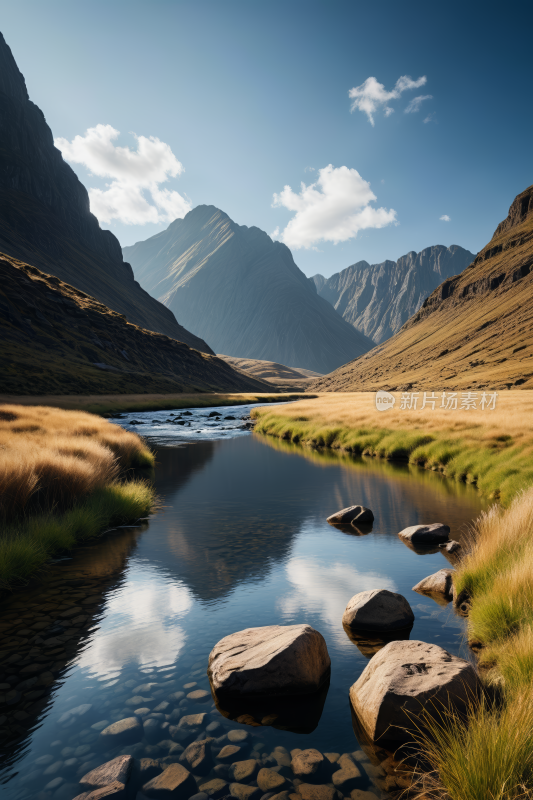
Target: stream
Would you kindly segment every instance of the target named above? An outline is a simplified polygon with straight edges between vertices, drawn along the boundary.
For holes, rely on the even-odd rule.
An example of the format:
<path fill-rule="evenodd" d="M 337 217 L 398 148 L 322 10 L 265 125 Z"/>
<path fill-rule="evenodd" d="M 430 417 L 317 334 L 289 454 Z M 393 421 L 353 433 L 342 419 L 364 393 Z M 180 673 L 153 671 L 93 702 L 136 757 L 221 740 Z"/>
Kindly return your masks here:
<path fill-rule="evenodd" d="M 180 754 L 169 732 L 184 715 L 200 715 L 194 738 L 213 736 L 220 745 L 232 742 L 240 748 L 233 761 L 256 758 L 288 777 L 291 749 L 312 747 L 329 754 L 354 753 L 361 770 L 360 791 L 386 798 L 379 774 L 361 750 L 352 727 L 348 693 L 372 654 L 349 640 L 340 622 L 348 599 L 362 590 L 385 588 L 405 596 L 416 614 L 410 638 L 435 643 L 465 658 L 471 658 L 464 640 L 464 621 L 445 607 L 411 591 L 416 582 L 449 564 L 441 551 L 417 554 L 400 541 L 396 533 L 409 525 L 440 521 L 451 526 L 451 538 L 460 540 L 462 531 L 487 505 L 475 489 L 412 466 L 307 449 L 251 433 L 242 425 L 252 406 L 231 407 L 122 414 L 116 421 L 146 437 L 156 454 L 155 484 L 163 507 L 146 522 L 116 531 L 53 564 L 44 577 L 4 602 L 1 620 L 0 695 L 15 692 L 14 713 L 0 709 L 0 728 L 9 734 L 1 755 L 0 796 L 5 800 L 71 800 L 83 791 L 78 782 L 82 775 L 120 753 L 175 762 Z M 324 635 L 332 663 L 330 686 L 311 730 L 281 730 L 268 726 L 252 727 L 225 719 L 213 705 L 206 673 L 208 654 L 220 638 L 247 627 L 308 623 Z M 112 752 L 101 752 L 100 731 L 115 721 L 136 715 L 147 731 L 141 742 L 118 744 Z M 331 513 L 357 502 L 372 509 L 376 519 L 370 532 L 333 528 L 325 520 Z M 224 779 L 224 764 L 216 774 Z"/>

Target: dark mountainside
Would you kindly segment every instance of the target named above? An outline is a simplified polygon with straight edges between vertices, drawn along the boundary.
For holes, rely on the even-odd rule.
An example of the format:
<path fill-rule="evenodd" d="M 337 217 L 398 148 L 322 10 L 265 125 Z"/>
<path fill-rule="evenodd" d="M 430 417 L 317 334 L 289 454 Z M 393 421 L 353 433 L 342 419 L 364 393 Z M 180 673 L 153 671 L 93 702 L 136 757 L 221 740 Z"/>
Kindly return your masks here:
<path fill-rule="evenodd" d="M 75 286 L 128 318 L 132 323 L 177 339 L 205 352 L 213 353 L 209 346 L 179 325 L 171 312 L 155 300 L 135 281 L 130 265 L 124 262 L 119 242 L 111 232 L 101 229 L 97 220 L 90 212 L 88 192 L 54 146 L 52 133 L 40 109 L 29 100 L 25 82 L 4 39 L 0 33 L 0 251 L 26 262 Z"/>
<path fill-rule="evenodd" d="M 0 391 L 5 395 L 170 393 L 276 391 L 272 384 L 235 370 L 223 360 L 192 348 L 170 337 L 140 328 L 128 322 L 126 318 L 70 285 L 10 257 L 0 254 Z"/>
<path fill-rule="evenodd" d="M 443 280 L 459 274 L 474 260 L 476 255 L 454 244 L 448 248 L 441 245 L 425 248 L 418 254 L 413 251 L 399 258 L 397 262 L 387 260 L 380 264 L 370 265 L 365 261 L 361 261 L 326 279 L 319 274 L 310 279 L 315 285 L 320 296 L 329 301 L 344 319 L 378 344 L 394 335 L 410 317 L 418 311 L 424 301 Z"/>
<path fill-rule="evenodd" d="M 366 355 L 311 384 L 311 391 L 347 391 L 384 389 L 436 391 L 443 390 L 533 388 L 533 185 L 513 200 L 507 219 L 497 227 L 491 240 L 470 265 L 459 275 L 446 280 L 429 296 L 420 309 L 395 336 Z"/>
<path fill-rule="evenodd" d="M 239 226 L 218 208 L 203 205 L 194 209 L 183 219 L 174 220 L 167 230 L 123 250 L 143 287 L 163 302 L 197 335 L 207 339 L 217 352 L 236 357 L 274 361 L 292 367 L 326 373 L 369 350 L 373 344 L 338 315 L 329 303 L 319 297 L 307 278 L 296 265 L 289 249 L 256 227 Z"/>

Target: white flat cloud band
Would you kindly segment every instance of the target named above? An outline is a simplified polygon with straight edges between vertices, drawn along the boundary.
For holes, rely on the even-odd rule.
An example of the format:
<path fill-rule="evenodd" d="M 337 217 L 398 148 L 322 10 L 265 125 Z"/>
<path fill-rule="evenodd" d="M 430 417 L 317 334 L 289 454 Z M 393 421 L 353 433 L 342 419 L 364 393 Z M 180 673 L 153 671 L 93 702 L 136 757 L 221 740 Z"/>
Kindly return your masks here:
<path fill-rule="evenodd" d="M 134 135 L 137 142 L 137 150 L 113 144 L 121 133 L 110 125 L 99 124 L 87 130 L 84 136 L 78 135 L 71 141 L 61 137 L 55 139 L 55 144 L 67 161 L 84 165 L 92 175 L 112 179 L 105 189 L 89 188 L 91 210 L 101 223 L 108 223 L 115 219 L 127 224 L 138 225 L 168 221 L 183 217 L 192 207 L 190 201 L 174 190 L 160 188 L 160 184 L 183 173 L 183 166 L 173 153 L 169 145 L 154 136 L 147 137 Z"/>
<path fill-rule="evenodd" d="M 344 166 L 336 168 L 331 165 L 318 170 L 318 177 L 315 183 L 308 185 L 302 182 L 299 194 L 295 192 L 287 184 L 280 193 L 274 193 L 272 207 L 284 207 L 295 214 L 280 235 L 278 227 L 272 236 L 278 236 L 291 249 L 310 248 L 319 242 L 332 242 L 336 244 L 354 238 L 360 230 L 384 227 L 396 221 L 396 213 L 393 209 L 375 208 L 369 205 L 377 199 L 372 191 L 368 182 L 364 180 L 356 170 Z"/>

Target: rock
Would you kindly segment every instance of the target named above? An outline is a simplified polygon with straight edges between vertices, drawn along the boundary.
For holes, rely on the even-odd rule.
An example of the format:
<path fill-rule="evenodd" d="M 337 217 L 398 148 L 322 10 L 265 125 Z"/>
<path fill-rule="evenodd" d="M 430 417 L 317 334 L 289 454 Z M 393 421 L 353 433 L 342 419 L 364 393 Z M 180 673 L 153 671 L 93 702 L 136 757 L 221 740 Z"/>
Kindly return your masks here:
<path fill-rule="evenodd" d="M 458 552 L 461 548 L 461 544 L 455 540 L 451 540 L 446 543 L 439 544 L 439 548 L 440 548 L 451 554 Z"/>
<path fill-rule="evenodd" d="M 125 787 L 122 783 L 115 781 L 103 787 L 98 788 L 85 795 L 86 800 L 100 800 L 103 798 L 111 797 L 115 800 L 124 800 L 125 796 Z"/>
<path fill-rule="evenodd" d="M 117 781 L 125 785 L 128 781 L 133 763 L 133 759 L 131 755 L 123 755 L 117 757 L 86 774 L 80 780 L 80 784 L 87 789 L 94 789 L 103 787 Z"/>
<path fill-rule="evenodd" d="M 181 729 L 192 729 L 200 727 L 203 725 L 206 715 L 205 713 L 199 713 L 201 714 L 187 715 L 182 717 L 179 722 L 177 727 Z"/>
<path fill-rule="evenodd" d="M 325 757 L 317 750 L 312 748 L 301 751 L 292 758 L 291 767 L 293 772 L 296 777 L 304 779 L 319 773 L 324 767 Z"/>
<path fill-rule="evenodd" d="M 360 505 L 356 505 L 343 509 L 328 517 L 327 520 L 330 524 L 341 524 L 362 523 L 370 523 L 374 521 L 374 516 L 372 510 Z"/>
<path fill-rule="evenodd" d="M 241 745 L 245 743 L 249 738 L 248 732 L 240 729 L 233 729 L 228 732 L 227 737 L 229 741 L 233 744 L 237 744 Z"/>
<path fill-rule="evenodd" d="M 361 773 L 357 766 L 353 757 L 348 754 L 342 754 L 338 761 L 339 770 L 335 771 L 332 776 L 332 781 L 336 789 L 342 792 L 345 796 L 352 790 L 356 788 L 361 782 Z"/>
<path fill-rule="evenodd" d="M 182 691 L 176 691 L 168 696 L 168 700 L 171 702 L 176 703 L 183 699 L 185 697 L 185 693 Z"/>
<path fill-rule="evenodd" d="M 206 793 L 211 798 L 215 798 L 215 800 L 222 797 L 228 793 L 228 785 L 226 781 L 219 778 L 215 778 L 206 783 L 205 783 L 200 786 L 200 791 Z"/>
<path fill-rule="evenodd" d="M 206 701 L 211 697 L 210 693 L 205 690 L 198 689 L 191 692 L 187 694 L 187 699 L 194 701 Z"/>
<path fill-rule="evenodd" d="M 246 760 L 238 761 L 231 764 L 230 771 L 230 775 L 236 783 L 240 783 L 252 780 L 254 779 L 258 771 L 259 767 L 258 762 L 252 758 Z"/>
<path fill-rule="evenodd" d="M 352 597 L 345 610 L 342 619 L 343 625 L 349 628 L 371 631 L 385 631 L 408 627 L 414 623 L 414 615 L 408 601 L 401 595 L 382 588 L 382 590 L 369 590 L 361 592 Z"/>
<path fill-rule="evenodd" d="M 170 764 L 164 771 L 150 780 L 142 786 L 142 792 L 146 797 L 151 798 L 165 800 L 188 800 L 192 795 L 197 793 L 197 788 L 195 780 L 189 771 L 180 764 Z"/>
<path fill-rule="evenodd" d="M 303 800 L 334 800 L 336 792 L 334 788 L 323 784 L 321 785 L 307 784 L 303 783 L 298 786 L 297 791 Z"/>
<path fill-rule="evenodd" d="M 417 525 L 408 527 L 399 532 L 398 535 L 401 539 L 414 545 L 432 545 L 448 541 L 450 530 L 449 526 L 439 523 L 434 523 L 427 525 Z"/>
<path fill-rule="evenodd" d="M 331 662 L 325 641 L 321 634 L 308 625 L 252 627 L 228 636 L 219 641 L 210 653 L 208 672 L 213 690 L 219 694 L 235 694 L 251 696 L 303 694 L 316 692 L 329 676 Z"/>
<path fill-rule="evenodd" d="M 236 782 L 235 783 L 231 783 L 229 788 L 231 796 L 235 797 L 239 800 L 259 800 L 263 795 L 263 791 L 256 786 L 249 786 Z"/>
<path fill-rule="evenodd" d="M 354 789 L 350 794 L 351 800 L 378 800 L 378 796 L 373 792 L 369 791 L 365 791 L 358 789 Z"/>
<path fill-rule="evenodd" d="M 462 711 L 479 689 L 479 680 L 474 669 L 470 663 L 449 653 L 438 646 L 416 641 L 392 641 L 374 655 L 359 678 L 350 688 L 350 699 L 358 720 L 364 731 L 371 741 L 379 739 L 382 746 L 389 740 L 393 742 L 405 742 L 411 740 L 414 724 L 410 714 L 420 722 L 420 713 L 423 707 L 429 714 L 435 715 L 448 705 Z"/>
<path fill-rule="evenodd" d="M 263 767 L 259 772 L 257 776 L 257 783 L 259 787 L 264 793 L 271 792 L 279 792 L 287 783 L 286 778 L 273 769 Z"/>
<path fill-rule="evenodd" d="M 230 764 L 234 762 L 236 758 L 241 752 L 242 748 L 236 745 L 225 745 L 222 749 L 217 756 L 217 760 L 226 763 Z"/>
<path fill-rule="evenodd" d="M 447 569 L 442 569 L 437 572 L 425 578 L 413 587 L 413 591 L 427 595 L 435 596 L 438 602 L 442 601 L 446 604 L 452 600 L 452 577 L 455 570 Z"/>
<path fill-rule="evenodd" d="M 161 723 L 159 719 L 150 717 L 143 721 L 143 729 L 145 738 L 152 744 L 156 742 L 160 736 L 161 730 Z"/>
<path fill-rule="evenodd" d="M 126 700 L 126 706 L 140 707 L 147 703 L 151 702 L 154 699 L 150 697 L 145 697 L 140 695 L 136 695 Z"/>
<path fill-rule="evenodd" d="M 192 742 L 179 757 L 180 764 L 181 762 L 196 775 L 205 775 L 210 771 L 213 766 L 213 757 L 211 751 L 211 742 L 214 741 L 210 738 Z"/>
<path fill-rule="evenodd" d="M 118 721 L 105 728 L 100 734 L 99 741 L 107 750 L 111 750 L 115 747 L 129 744 L 133 744 L 140 741 L 143 735 L 143 728 L 137 717 L 130 717 Z"/>
<path fill-rule="evenodd" d="M 159 761 L 149 758 L 142 758 L 137 761 L 135 759 L 130 778 L 130 784 L 138 788 L 151 780 L 163 771 Z"/>

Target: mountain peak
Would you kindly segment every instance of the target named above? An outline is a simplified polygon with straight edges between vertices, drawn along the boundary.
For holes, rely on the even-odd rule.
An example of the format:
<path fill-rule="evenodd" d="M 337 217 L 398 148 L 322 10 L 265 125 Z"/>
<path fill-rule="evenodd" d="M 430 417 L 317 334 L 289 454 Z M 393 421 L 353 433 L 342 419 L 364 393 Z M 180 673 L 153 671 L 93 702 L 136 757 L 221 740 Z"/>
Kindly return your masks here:
<path fill-rule="evenodd" d="M 10 48 L 7 44 L 2 34 L 0 32 L 0 92 L 13 99 L 21 101 L 28 101 L 29 99 L 24 77 L 18 68 Z"/>

